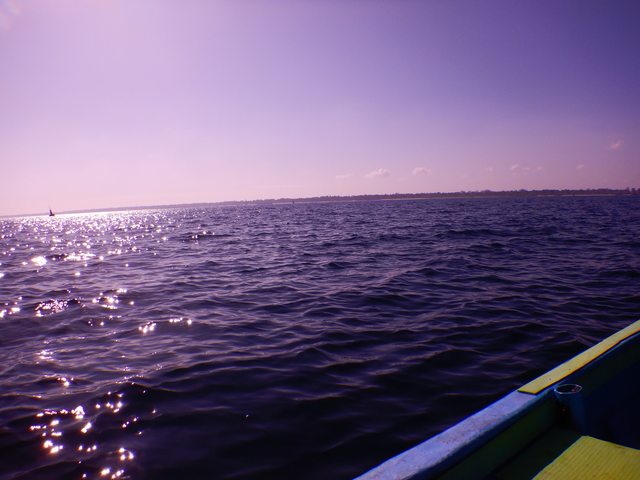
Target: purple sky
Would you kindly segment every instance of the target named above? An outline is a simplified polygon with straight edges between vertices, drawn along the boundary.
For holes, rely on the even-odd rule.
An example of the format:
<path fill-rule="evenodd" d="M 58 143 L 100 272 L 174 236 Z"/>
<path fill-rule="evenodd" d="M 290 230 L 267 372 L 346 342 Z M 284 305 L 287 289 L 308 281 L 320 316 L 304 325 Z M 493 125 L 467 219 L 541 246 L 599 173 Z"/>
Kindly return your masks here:
<path fill-rule="evenodd" d="M 81 209 L 269 198 L 378 193 L 561 188 L 640 188 L 640 3 L 632 1 L 542 0 L 531 1 L 355 0 L 0 0 L 0 215 Z"/>

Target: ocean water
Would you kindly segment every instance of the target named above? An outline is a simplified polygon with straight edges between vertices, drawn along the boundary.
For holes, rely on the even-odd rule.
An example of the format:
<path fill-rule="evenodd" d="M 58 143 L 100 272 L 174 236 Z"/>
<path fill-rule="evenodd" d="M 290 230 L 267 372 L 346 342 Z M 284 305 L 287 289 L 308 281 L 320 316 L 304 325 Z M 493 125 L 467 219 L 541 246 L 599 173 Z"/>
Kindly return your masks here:
<path fill-rule="evenodd" d="M 497 198 L 325 203 L 159 210 L 0 219 L 0 479 L 127 479 L 349 479 L 433 435 L 640 317 L 640 197 Z"/>

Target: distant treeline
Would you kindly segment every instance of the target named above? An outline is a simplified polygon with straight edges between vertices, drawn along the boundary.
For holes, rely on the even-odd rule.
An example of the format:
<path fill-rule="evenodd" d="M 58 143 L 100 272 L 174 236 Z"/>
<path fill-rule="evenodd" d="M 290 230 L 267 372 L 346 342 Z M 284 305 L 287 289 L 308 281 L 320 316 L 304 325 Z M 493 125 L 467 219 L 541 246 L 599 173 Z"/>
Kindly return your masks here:
<path fill-rule="evenodd" d="M 569 189 L 559 190 L 550 189 L 538 190 L 528 190 L 524 189 L 508 191 L 494 191 L 490 190 L 474 191 L 446 192 L 406 194 L 400 193 L 345 196 L 326 196 L 303 198 L 292 198 L 266 199 L 246 201 L 236 201 L 216 202 L 216 205 L 268 204 L 301 202 L 299 203 L 342 201 L 364 201 L 387 200 L 416 199 L 443 198 L 464 198 L 487 197 L 523 197 L 546 196 L 580 196 L 603 195 L 640 195 L 640 191 L 635 188 L 619 189 L 606 189 L 587 189 L 573 190 Z"/>
<path fill-rule="evenodd" d="M 187 204 L 181 204 L 146 206 L 124 207 L 58 212 L 56 213 L 80 213 L 156 209 L 179 208 L 193 208 L 224 205 L 230 206 L 239 205 L 263 205 L 289 203 L 296 203 L 356 201 L 396 200 L 411 199 L 456 198 L 493 197 L 524 197 L 547 196 L 592 196 L 599 195 L 603 196 L 640 195 L 640 189 L 633 188 L 621 189 L 603 189 L 557 190 L 550 189 L 540 190 L 531 190 L 493 191 L 489 190 L 475 191 L 445 192 L 408 194 L 409 193 L 382 194 L 343 196 L 326 196 L 303 198 L 292 198 L 244 200 Z"/>

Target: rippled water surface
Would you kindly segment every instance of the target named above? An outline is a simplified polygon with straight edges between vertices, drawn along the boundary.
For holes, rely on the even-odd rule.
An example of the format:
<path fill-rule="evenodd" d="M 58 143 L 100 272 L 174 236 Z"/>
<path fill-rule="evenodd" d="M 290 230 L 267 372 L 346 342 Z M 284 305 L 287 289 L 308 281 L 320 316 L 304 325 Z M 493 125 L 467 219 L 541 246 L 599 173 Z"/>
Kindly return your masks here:
<path fill-rule="evenodd" d="M 431 436 L 553 366 L 640 317 L 640 196 L 355 202 L 160 210 L 0 219 L 0 478 L 43 479 L 119 478 L 142 479 L 349 479 Z"/>

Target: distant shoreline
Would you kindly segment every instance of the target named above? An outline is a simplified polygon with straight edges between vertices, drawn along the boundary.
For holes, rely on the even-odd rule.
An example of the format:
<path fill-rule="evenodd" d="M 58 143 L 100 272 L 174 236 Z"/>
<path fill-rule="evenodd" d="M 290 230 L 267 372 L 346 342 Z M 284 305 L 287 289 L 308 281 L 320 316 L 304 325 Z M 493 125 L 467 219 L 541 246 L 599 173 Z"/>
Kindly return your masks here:
<path fill-rule="evenodd" d="M 549 189 L 539 190 L 531 190 L 493 191 L 489 190 L 475 191 L 445 192 L 408 194 L 409 193 L 381 194 L 342 196 L 330 196 L 270 199 L 244 200 L 234 200 L 230 201 L 142 206 L 102 208 L 58 212 L 58 214 L 71 214 L 145 210 L 180 208 L 197 208 L 213 206 L 271 205 L 282 204 L 332 202 L 361 201 L 398 200 L 452 198 L 514 197 L 579 196 L 623 196 L 640 195 L 640 189 L 631 188 L 623 189 L 606 189 L 584 189 L 574 190 L 570 189 L 558 190 Z M 0 218 L 28 217 L 48 215 L 47 213 L 39 214 L 7 215 L 0 215 Z"/>

